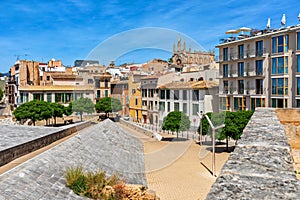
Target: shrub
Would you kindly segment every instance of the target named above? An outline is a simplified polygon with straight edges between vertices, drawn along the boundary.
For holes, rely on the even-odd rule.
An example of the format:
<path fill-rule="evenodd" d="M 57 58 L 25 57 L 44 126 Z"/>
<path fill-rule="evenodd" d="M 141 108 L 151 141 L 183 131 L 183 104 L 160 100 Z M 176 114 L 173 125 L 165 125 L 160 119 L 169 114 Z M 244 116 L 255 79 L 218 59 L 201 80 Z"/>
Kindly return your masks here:
<path fill-rule="evenodd" d="M 89 172 L 84 174 L 82 167 L 78 166 L 79 167 L 71 167 L 67 168 L 65 177 L 66 179 L 66 185 L 71 189 L 78 195 L 83 195 L 90 198 L 97 199 L 121 199 L 125 195 L 124 190 L 125 186 L 125 182 L 120 179 L 119 175 L 114 174 L 107 178 L 105 171 L 99 171 L 95 173 Z"/>

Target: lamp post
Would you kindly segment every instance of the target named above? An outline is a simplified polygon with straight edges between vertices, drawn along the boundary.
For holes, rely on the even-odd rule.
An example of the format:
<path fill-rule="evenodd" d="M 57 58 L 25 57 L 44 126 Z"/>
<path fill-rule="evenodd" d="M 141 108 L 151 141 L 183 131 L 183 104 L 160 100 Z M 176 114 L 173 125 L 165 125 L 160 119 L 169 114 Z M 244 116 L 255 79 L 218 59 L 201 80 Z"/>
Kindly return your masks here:
<path fill-rule="evenodd" d="M 205 116 L 209 123 L 212 129 L 212 152 L 213 150 L 212 155 L 212 172 L 213 176 L 216 176 L 215 167 L 215 134 L 216 130 L 221 129 L 219 128 L 224 128 L 225 126 L 225 124 L 223 124 L 219 126 L 215 127 L 208 116 L 204 114 L 204 116 L 202 113 L 201 111 L 201 113 L 197 113 L 201 120 L 199 121 L 201 122 L 203 115 L 204 117 Z M 202 129 L 202 126 L 200 126 L 200 133 Z"/>

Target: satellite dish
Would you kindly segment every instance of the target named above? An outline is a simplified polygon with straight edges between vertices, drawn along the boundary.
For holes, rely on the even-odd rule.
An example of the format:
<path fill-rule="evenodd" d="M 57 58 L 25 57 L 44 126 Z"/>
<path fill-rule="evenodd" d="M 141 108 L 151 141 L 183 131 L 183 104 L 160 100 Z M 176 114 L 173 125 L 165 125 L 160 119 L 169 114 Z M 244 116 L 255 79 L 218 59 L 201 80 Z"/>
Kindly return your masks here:
<path fill-rule="evenodd" d="M 281 25 L 284 26 L 286 25 L 286 17 L 284 13 L 281 20 Z"/>

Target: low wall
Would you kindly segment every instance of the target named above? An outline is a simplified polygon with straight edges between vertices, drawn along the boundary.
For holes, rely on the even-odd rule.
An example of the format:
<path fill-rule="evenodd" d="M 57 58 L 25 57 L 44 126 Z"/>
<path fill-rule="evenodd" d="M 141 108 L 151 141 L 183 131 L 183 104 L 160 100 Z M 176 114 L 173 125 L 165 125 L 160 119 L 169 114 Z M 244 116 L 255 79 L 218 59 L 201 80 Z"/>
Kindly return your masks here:
<path fill-rule="evenodd" d="M 162 138 L 163 137 L 156 132 L 145 128 L 139 125 L 132 122 L 127 121 L 122 119 L 120 119 L 120 123 L 129 127 L 133 129 L 137 130 L 142 133 L 150 137 L 154 137 L 158 140 L 161 140 Z"/>
<path fill-rule="evenodd" d="M 293 199 L 298 199 L 300 195 L 300 184 L 295 175 L 293 167 L 293 162 L 290 153 L 291 149 L 286 137 L 284 128 L 277 117 L 274 109 L 270 108 L 257 108 L 248 124 L 244 130 L 244 132 L 235 149 L 231 154 L 229 158 L 216 181 L 212 187 L 206 199 Z"/>
<path fill-rule="evenodd" d="M 0 166 L 2 166 L 12 161 L 17 158 L 32 152 L 48 145 L 60 139 L 70 135 L 91 125 L 91 121 L 84 121 L 86 122 L 82 122 L 65 126 L 64 128 L 50 134 L 18 145 L 0 151 Z"/>

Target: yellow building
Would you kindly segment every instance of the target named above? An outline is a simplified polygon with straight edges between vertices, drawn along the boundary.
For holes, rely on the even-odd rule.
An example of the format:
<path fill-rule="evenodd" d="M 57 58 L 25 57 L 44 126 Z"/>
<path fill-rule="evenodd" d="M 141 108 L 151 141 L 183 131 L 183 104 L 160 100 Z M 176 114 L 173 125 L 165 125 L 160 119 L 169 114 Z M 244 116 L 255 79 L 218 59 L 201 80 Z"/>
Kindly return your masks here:
<path fill-rule="evenodd" d="M 129 114 L 133 121 L 137 122 L 141 122 L 142 120 L 142 102 L 141 83 L 141 79 L 142 75 L 138 74 L 131 74 L 129 77 L 128 86 L 129 104 Z"/>

